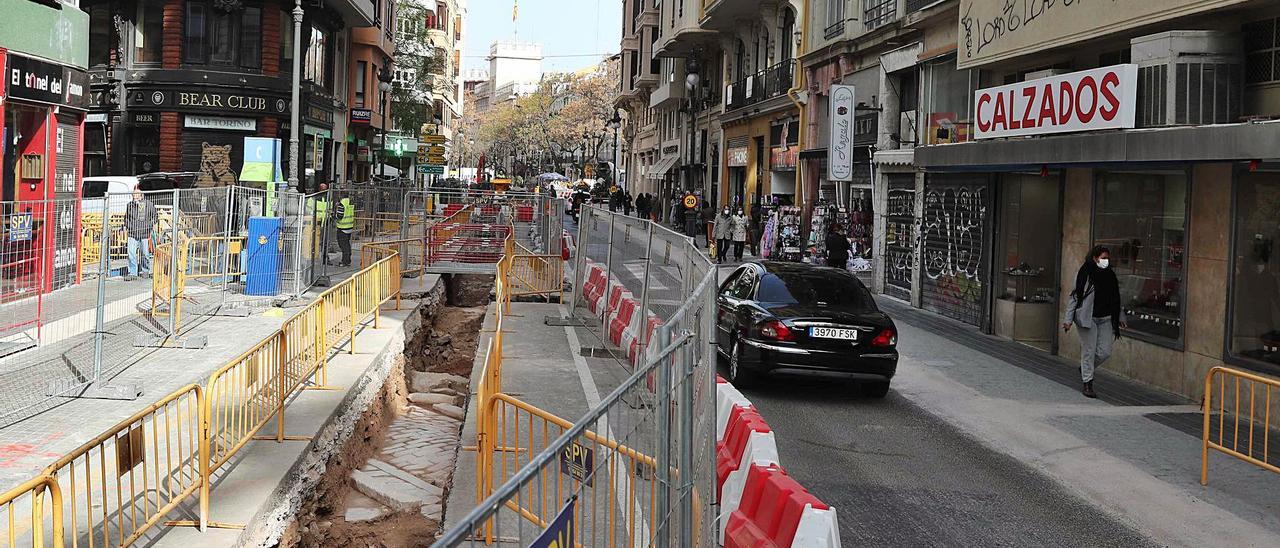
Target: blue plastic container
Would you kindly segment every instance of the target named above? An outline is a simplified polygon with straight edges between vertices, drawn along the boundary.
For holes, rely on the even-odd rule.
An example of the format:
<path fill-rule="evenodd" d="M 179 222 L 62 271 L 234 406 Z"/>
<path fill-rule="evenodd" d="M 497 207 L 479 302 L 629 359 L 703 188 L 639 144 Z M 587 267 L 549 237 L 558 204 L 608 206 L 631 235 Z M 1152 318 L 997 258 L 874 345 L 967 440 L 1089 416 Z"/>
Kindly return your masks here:
<path fill-rule="evenodd" d="M 245 294 L 257 296 L 273 296 L 279 294 L 281 258 L 279 242 L 283 219 L 276 217 L 251 217 L 248 221 L 248 233 L 246 251 L 248 256 L 247 261 Z"/>

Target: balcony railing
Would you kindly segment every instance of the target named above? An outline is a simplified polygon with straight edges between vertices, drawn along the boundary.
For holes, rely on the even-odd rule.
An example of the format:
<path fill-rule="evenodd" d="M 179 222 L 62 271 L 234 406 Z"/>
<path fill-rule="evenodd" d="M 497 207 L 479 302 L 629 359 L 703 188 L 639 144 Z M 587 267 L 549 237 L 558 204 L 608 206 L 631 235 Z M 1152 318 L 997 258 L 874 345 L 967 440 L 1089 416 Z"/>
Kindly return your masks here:
<path fill-rule="evenodd" d="M 896 15 L 896 0 L 863 0 L 864 14 L 863 19 L 865 23 L 865 27 L 868 31 L 879 27 L 892 21 Z"/>
<path fill-rule="evenodd" d="M 758 72 L 730 85 L 726 99 L 726 111 L 741 108 L 783 95 L 790 89 L 794 82 L 795 60 L 791 59 L 777 64 Z"/>

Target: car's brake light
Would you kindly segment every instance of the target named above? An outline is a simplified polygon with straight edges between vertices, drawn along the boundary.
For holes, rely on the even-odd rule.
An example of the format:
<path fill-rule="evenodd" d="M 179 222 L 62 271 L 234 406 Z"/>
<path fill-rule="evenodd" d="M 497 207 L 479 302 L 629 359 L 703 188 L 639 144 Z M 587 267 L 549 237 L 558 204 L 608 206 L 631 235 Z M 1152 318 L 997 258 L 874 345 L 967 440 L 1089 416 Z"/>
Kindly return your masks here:
<path fill-rule="evenodd" d="M 769 320 L 760 327 L 760 333 L 763 337 L 779 341 L 791 341 L 795 340 L 795 335 L 790 329 L 778 320 Z"/>
<path fill-rule="evenodd" d="M 896 346 L 896 332 L 891 328 L 884 328 L 870 342 L 871 346 L 884 347 L 891 347 Z"/>

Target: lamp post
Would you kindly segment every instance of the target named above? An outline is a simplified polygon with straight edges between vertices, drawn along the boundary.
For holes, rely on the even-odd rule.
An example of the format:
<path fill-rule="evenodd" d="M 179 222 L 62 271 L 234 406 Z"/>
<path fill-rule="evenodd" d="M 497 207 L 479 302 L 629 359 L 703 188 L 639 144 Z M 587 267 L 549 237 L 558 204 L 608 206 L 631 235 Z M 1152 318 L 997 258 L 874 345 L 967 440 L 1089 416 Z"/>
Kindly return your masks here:
<path fill-rule="evenodd" d="M 688 92 L 688 100 L 689 130 L 687 174 L 686 189 L 693 190 L 694 174 L 693 167 L 695 163 L 694 151 L 696 140 L 697 94 L 699 87 L 700 80 L 698 59 L 691 57 L 686 61 L 686 84 Z M 704 190 L 704 199 L 709 199 L 708 193 Z"/>
<path fill-rule="evenodd" d="M 384 59 L 384 63 L 378 75 L 379 82 L 378 86 L 381 93 L 381 98 L 382 122 L 380 130 L 381 136 L 381 142 L 379 154 L 379 177 L 385 176 L 385 170 L 386 164 L 385 159 L 387 146 L 386 139 L 387 117 L 387 101 L 394 77 L 390 67 L 391 63 L 389 59 Z"/>
<path fill-rule="evenodd" d="M 288 183 L 292 187 L 300 190 L 298 174 L 300 135 L 300 97 L 301 75 L 301 30 L 304 13 L 302 6 L 302 0 L 295 0 L 295 5 L 292 11 L 294 25 L 293 34 L 293 49 L 292 72 L 289 165 Z"/>
<path fill-rule="evenodd" d="M 611 153 L 612 159 L 612 173 L 611 180 L 613 184 L 621 188 L 623 187 L 618 180 L 618 139 L 621 120 L 619 113 L 615 112 L 614 116 L 606 124 L 608 128 L 613 130 L 613 145 Z"/>

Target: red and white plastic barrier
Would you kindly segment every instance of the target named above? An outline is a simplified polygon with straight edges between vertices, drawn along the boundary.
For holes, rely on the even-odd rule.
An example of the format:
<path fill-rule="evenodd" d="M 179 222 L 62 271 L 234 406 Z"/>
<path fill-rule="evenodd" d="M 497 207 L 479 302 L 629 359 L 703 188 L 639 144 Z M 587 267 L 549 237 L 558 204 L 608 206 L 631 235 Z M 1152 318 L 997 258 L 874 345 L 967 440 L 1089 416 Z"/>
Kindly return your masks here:
<path fill-rule="evenodd" d="M 836 511 L 809 493 L 785 472 L 780 465 L 774 433 L 746 396 L 717 375 L 716 397 L 717 495 L 720 506 L 717 530 L 718 540 L 724 547 L 781 548 L 793 547 L 840 548 Z M 604 265 L 586 259 L 586 274 L 582 292 L 589 309 L 605 322 L 607 340 L 625 350 L 629 360 L 636 364 L 655 354 L 666 345 L 657 335 L 663 321 L 650 311 L 642 310 L 637 298 L 605 270 Z M 649 344 L 643 357 L 639 347 L 642 329 Z M 646 380 L 647 388 L 653 392 L 656 381 L 652 373 Z"/>
<path fill-rule="evenodd" d="M 838 548 L 840 543 L 836 527 L 836 512 L 803 488 L 779 466 L 752 465 L 750 469 L 742 500 L 737 509 L 733 511 L 724 527 L 724 547 L 729 548 L 768 548 L 773 547 Z"/>

